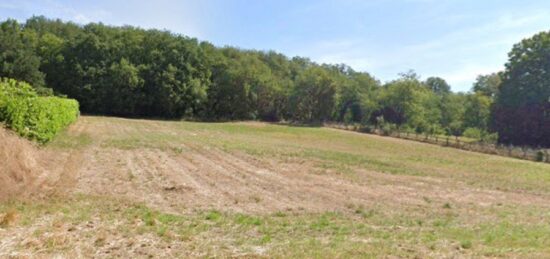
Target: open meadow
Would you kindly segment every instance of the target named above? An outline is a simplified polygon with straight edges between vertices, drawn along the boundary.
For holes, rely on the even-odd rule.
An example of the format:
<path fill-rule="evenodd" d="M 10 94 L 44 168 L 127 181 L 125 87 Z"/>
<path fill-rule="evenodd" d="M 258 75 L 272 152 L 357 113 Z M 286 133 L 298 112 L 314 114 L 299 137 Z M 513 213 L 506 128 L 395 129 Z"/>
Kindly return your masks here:
<path fill-rule="evenodd" d="M 0 202 L 0 257 L 14 256 L 119 257 L 182 257 L 191 256 L 248 257 L 421 257 L 550 257 L 550 165 L 476 153 L 409 141 L 326 128 L 295 127 L 254 122 L 211 123 L 125 119 L 106 117 L 83 116 L 44 148 L 35 148 L 37 165 L 44 170 L 32 183 L 35 194 L 26 199 Z"/>

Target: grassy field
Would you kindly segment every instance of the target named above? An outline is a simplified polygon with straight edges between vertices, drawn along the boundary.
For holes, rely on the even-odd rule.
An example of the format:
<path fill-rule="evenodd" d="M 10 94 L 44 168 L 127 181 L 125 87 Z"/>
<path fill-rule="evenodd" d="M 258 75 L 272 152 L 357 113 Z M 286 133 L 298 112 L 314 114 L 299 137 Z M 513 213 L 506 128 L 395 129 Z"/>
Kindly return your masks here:
<path fill-rule="evenodd" d="M 58 173 L 49 183 L 52 194 L 47 198 L 0 203 L 0 257 L 36 255 L 41 256 L 128 257 L 186 257 L 190 256 L 247 257 L 422 257 L 550 257 L 550 165 L 475 153 L 414 142 L 325 128 L 293 127 L 252 122 L 234 123 L 205 123 L 140 120 L 82 116 L 79 121 L 42 150 L 47 157 L 56 156 L 49 171 Z"/>

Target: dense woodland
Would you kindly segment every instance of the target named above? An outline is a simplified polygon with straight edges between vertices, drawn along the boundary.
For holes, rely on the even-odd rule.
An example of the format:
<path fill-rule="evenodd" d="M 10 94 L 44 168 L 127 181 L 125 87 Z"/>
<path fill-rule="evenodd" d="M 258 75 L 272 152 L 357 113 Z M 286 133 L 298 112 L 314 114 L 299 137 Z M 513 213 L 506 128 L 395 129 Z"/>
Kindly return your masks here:
<path fill-rule="evenodd" d="M 480 75 L 469 93 L 453 93 L 444 78 L 432 77 L 423 80 L 412 71 L 401 74 L 397 79 L 383 83 L 368 73 L 356 71 L 345 65 L 318 64 L 306 58 L 298 57 L 289 58 L 279 53 L 220 47 L 166 31 L 148 30 L 128 26 L 115 27 L 98 24 L 81 25 L 38 17 L 34 17 L 21 24 L 14 20 L 8 20 L 0 24 L 0 77 L 8 77 L 30 83 L 39 94 L 67 96 L 79 100 L 82 113 L 135 117 L 180 118 L 206 121 L 235 120 L 293 121 L 303 123 L 318 123 L 328 121 L 363 124 L 367 128 L 470 137 L 488 141 L 498 140 L 505 144 L 540 146 L 550 146 L 550 54 L 550 32 L 541 33 L 516 45 L 511 52 L 505 71 L 496 74 Z"/>

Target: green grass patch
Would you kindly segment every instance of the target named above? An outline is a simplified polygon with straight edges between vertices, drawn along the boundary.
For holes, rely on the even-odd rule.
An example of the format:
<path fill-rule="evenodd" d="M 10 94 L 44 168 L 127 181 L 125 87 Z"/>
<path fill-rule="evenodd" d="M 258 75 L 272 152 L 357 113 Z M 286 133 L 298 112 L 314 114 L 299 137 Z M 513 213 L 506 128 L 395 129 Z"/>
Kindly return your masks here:
<path fill-rule="evenodd" d="M 78 149 L 86 147 L 93 143 L 93 139 L 89 134 L 83 133 L 75 134 L 71 134 L 66 131 L 62 131 L 55 139 L 47 144 L 48 147 L 63 149 Z"/>
<path fill-rule="evenodd" d="M 11 202 L 0 204 L 0 214 L 15 210 L 19 219 L 16 224 L 5 228 L 36 226 L 35 234 L 39 237 L 52 230 L 49 226 L 37 224 L 43 219 L 82 227 L 93 221 L 96 228 L 108 228 L 128 236 L 153 234 L 165 243 L 176 241 L 186 249 L 207 255 L 229 256 L 262 247 L 263 255 L 278 257 L 340 257 L 399 256 L 442 257 L 456 254 L 457 248 L 463 256 L 527 256 L 533 252 L 550 255 L 550 226 L 547 222 L 511 221 L 506 219 L 469 222 L 464 218 L 444 212 L 432 214 L 428 211 L 412 213 L 373 213 L 368 217 L 359 217 L 354 213 L 349 214 L 336 212 L 285 214 L 251 214 L 223 212 L 217 210 L 186 212 L 180 214 L 166 213 L 152 209 L 144 205 L 103 197 L 77 196 L 68 200 L 52 200 L 48 202 Z M 526 208 L 500 208 L 508 211 L 507 215 L 520 217 Z M 530 207 L 529 211 L 538 218 L 547 212 Z M 375 208 L 358 208 L 360 214 Z M 73 244 L 64 244 L 65 249 L 71 249 Z M 60 248 L 53 243 L 51 249 Z"/>

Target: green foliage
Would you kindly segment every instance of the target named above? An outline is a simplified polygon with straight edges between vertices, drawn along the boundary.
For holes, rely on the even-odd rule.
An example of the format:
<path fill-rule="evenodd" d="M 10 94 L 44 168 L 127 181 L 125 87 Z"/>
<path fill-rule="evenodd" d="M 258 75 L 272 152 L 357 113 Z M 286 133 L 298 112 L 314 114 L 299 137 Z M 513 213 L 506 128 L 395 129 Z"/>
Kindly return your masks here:
<path fill-rule="evenodd" d="M 461 121 L 453 121 L 447 128 L 447 134 L 450 135 L 455 136 L 457 137 L 462 135 L 463 133 L 463 125 Z"/>
<path fill-rule="evenodd" d="M 464 136 L 468 138 L 476 139 L 480 140 L 482 138 L 482 134 L 483 134 L 481 130 L 477 128 L 468 128 L 464 131 L 463 136 Z"/>
<path fill-rule="evenodd" d="M 209 115 L 217 119 L 255 119 L 276 120 L 280 117 L 281 111 L 278 101 L 281 95 L 278 81 L 274 77 L 270 68 L 260 59 L 260 55 L 255 52 L 242 52 L 232 48 L 223 49 L 223 54 L 214 66 L 213 82 L 208 91 L 209 105 Z"/>
<path fill-rule="evenodd" d="M 465 241 L 461 241 L 460 244 L 461 248 L 466 249 L 471 249 L 472 247 L 473 246 L 471 241 L 469 240 L 463 240 Z"/>
<path fill-rule="evenodd" d="M 396 131 L 397 131 L 397 125 L 392 123 L 382 123 L 380 126 L 380 128 L 382 132 L 382 134 L 388 136 L 392 134 Z"/>
<path fill-rule="evenodd" d="M 303 72 L 297 79 L 296 86 L 292 95 L 292 104 L 295 111 L 294 119 L 307 122 L 321 122 L 330 119 L 335 103 L 336 83 L 335 81 L 326 70 L 318 67 L 311 67 Z"/>
<path fill-rule="evenodd" d="M 514 130 L 512 125 L 522 114 L 513 113 L 519 106 L 512 101 L 523 96 L 529 99 L 528 104 L 538 98 L 548 97 L 544 83 L 537 80 L 546 76 L 533 77 L 531 69 L 536 65 L 544 64 L 544 43 L 534 46 L 538 54 L 525 55 L 529 60 L 521 62 L 523 44 L 536 44 L 528 40 L 516 47 L 511 55 L 510 66 L 505 73 L 480 76 L 474 85 L 471 93 L 453 93 L 445 79 L 433 77 L 423 80 L 413 71 L 401 74 L 399 78 L 383 85 L 367 72 L 358 72 L 345 65 L 318 64 L 302 57 L 289 58 L 273 51 L 256 51 L 227 47 L 219 48 L 210 43 L 164 31 L 142 29 L 129 26 L 117 27 L 95 24 L 82 25 L 39 17 L 32 17 L 23 24 L 10 19 L 0 24 L 0 76 L 7 76 L 30 83 L 35 87 L 35 93 L 41 96 L 61 95 L 76 99 L 84 113 L 138 117 L 182 118 L 204 120 L 257 120 L 274 121 L 289 120 L 304 123 L 319 123 L 326 121 L 361 123 L 364 128 L 380 128 L 376 118 L 383 117 L 385 123 L 391 123 L 399 130 L 407 129 L 418 133 L 459 135 L 467 128 L 476 128 L 489 133 L 491 107 L 496 99 L 492 114 L 516 114 L 514 118 L 492 119 L 495 129 Z M 540 114 L 550 114 L 550 108 L 541 104 L 527 107 L 522 104 L 529 114 L 539 114 L 528 121 L 544 121 L 541 125 L 530 125 L 540 133 L 529 135 L 539 139 L 548 129 L 547 117 L 540 118 Z M 513 65 L 531 61 L 532 66 L 520 67 L 516 74 Z M 514 88 L 520 75 L 529 80 L 521 80 L 522 88 Z M 513 95 L 520 89 L 530 89 L 526 95 Z M 504 140 L 509 135 L 501 130 L 500 135 Z M 545 40 L 545 34 L 540 34 L 536 40 Z"/>
<path fill-rule="evenodd" d="M 494 98 L 498 94 L 500 86 L 502 82 L 502 79 L 500 74 L 496 73 L 491 73 L 493 74 L 485 75 L 481 75 L 476 78 L 476 82 L 474 84 L 472 88 L 472 92 L 479 93 L 488 97 Z"/>
<path fill-rule="evenodd" d="M 464 106 L 465 106 L 466 95 L 460 93 L 458 94 L 448 94 L 442 97 L 440 103 L 441 116 L 440 125 L 449 131 L 457 132 L 457 131 L 461 132 L 463 129 L 465 110 Z M 455 133 L 450 133 L 450 135 L 455 135 Z M 458 133 L 459 135 L 462 133 Z"/>
<path fill-rule="evenodd" d="M 78 105 L 78 101 L 56 97 L 41 97 L 36 94 L 30 85 L 10 79 L 2 79 L 0 83 L 0 120 L 23 137 L 36 140 L 42 143 L 50 141 L 59 131 L 71 123 L 75 121 L 79 114 Z"/>
<path fill-rule="evenodd" d="M 545 159 L 545 155 L 543 151 L 538 151 L 536 154 L 536 161 L 541 162 L 543 162 Z"/>
<path fill-rule="evenodd" d="M 507 144 L 539 146 L 550 147 L 550 58 L 550 32 L 542 32 L 530 38 L 526 39 L 515 45 L 509 55 L 509 60 L 504 71 L 501 76 L 502 80 L 492 111 L 492 128 L 499 133 L 499 142 Z"/>
<path fill-rule="evenodd" d="M 440 99 L 437 95 L 425 87 L 416 77 L 416 75 L 406 74 L 399 79 L 391 82 L 384 86 L 380 93 L 379 100 L 381 109 L 377 113 L 377 115 L 383 115 L 385 120 L 398 125 L 416 129 L 417 132 L 426 132 L 431 125 L 436 124 L 441 120 L 441 111 L 439 107 Z"/>
<path fill-rule="evenodd" d="M 343 121 L 347 123 L 356 122 L 361 122 L 369 118 L 371 114 L 377 109 L 376 94 L 379 86 L 379 82 L 367 73 L 363 73 L 357 72 L 348 67 L 343 67 L 335 71 L 335 73 L 340 75 L 338 78 L 338 86 L 336 96 L 336 112 L 335 116 L 337 121 Z"/>
<path fill-rule="evenodd" d="M 0 24 L 0 77 L 8 77 L 27 82 L 36 87 L 40 88 L 44 86 L 44 74 L 39 71 L 40 59 L 35 53 L 36 37 L 35 32 L 23 30 L 22 26 L 16 20 L 8 20 Z"/>
<path fill-rule="evenodd" d="M 429 79 L 428 77 L 424 83 L 428 88 L 429 89 L 436 94 L 441 96 L 449 94 L 451 91 L 450 86 L 444 79 L 437 77 L 430 77 Z"/>
<path fill-rule="evenodd" d="M 37 95 L 33 88 L 29 84 L 12 79 L 6 78 L 0 78 L 0 96 L 2 101 L 6 101 L 6 98 L 15 97 L 36 97 Z"/>
<path fill-rule="evenodd" d="M 484 142 L 485 143 L 496 143 L 498 138 L 498 133 L 490 133 L 483 129 L 475 128 L 466 128 L 463 133 L 463 136 L 468 138 L 473 139 Z"/>
<path fill-rule="evenodd" d="M 483 136 L 482 137 L 482 141 L 486 143 L 492 143 L 494 144 L 498 142 L 498 133 L 494 132 L 492 133 L 484 132 Z"/>
<path fill-rule="evenodd" d="M 490 98 L 486 96 L 479 93 L 474 93 L 466 96 L 465 104 L 464 125 L 465 127 L 469 127 L 481 129 L 487 129 L 489 124 L 490 115 L 490 111 L 492 102 Z"/>

